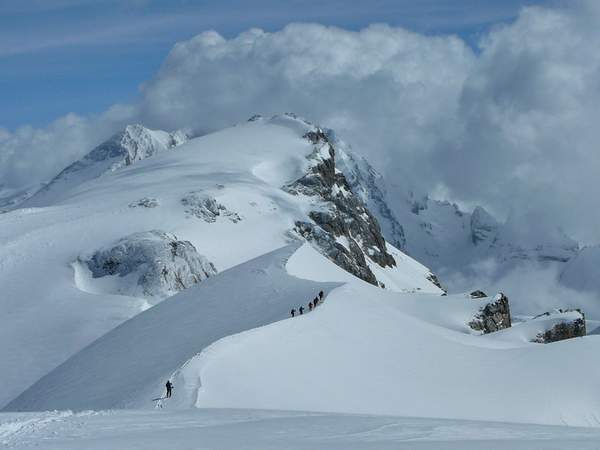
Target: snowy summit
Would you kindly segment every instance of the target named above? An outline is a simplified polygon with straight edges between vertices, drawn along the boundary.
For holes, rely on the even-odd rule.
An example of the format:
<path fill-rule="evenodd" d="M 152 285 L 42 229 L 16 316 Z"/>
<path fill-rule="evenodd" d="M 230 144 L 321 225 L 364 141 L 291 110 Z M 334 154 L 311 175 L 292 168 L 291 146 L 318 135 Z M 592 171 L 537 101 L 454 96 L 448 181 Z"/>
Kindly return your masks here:
<path fill-rule="evenodd" d="M 456 205 L 408 195 L 392 206 L 383 177 L 332 131 L 289 113 L 266 118 L 258 116 L 238 125 L 197 137 L 130 126 L 68 167 L 37 192 L 12 203 L 11 211 L 0 215 L 0 283 L 3 287 L 0 333 L 3 389 L 0 393 L 0 442 L 25 447 L 31 443 L 24 429 L 38 427 L 49 448 L 69 448 L 61 435 L 78 420 L 85 424 L 84 440 L 100 437 L 105 423 L 152 423 L 160 412 L 162 423 L 206 421 L 236 430 L 242 420 L 256 421 L 273 434 L 282 420 L 299 429 L 325 420 L 334 431 L 312 435 L 323 449 L 332 439 L 339 448 L 354 448 L 339 436 L 356 433 L 355 448 L 371 448 L 363 427 L 371 427 L 379 448 L 400 448 L 386 429 L 400 428 L 422 440 L 422 427 L 449 428 L 461 439 L 488 438 L 470 420 L 551 425 L 598 426 L 600 363 L 590 357 L 596 346 L 597 309 L 522 303 L 517 315 L 509 297 L 499 292 L 482 292 L 477 285 L 465 293 L 448 293 L 441 278 L 417 260 L 421 254 L 442 267 L 453 254 L 465 261 L 492 253 L 500 260 L 547 258 L 564 265 L 580 250 L 565 236 L 549 236 L 547 247 L 524 247 L 513 222 L 503 225 L 481 207 L 464 214 Z M 564 272 L 564 283 L 578 283 L 596 249 L 583 251 Z M 523 424 L 553 440 L 564 431 Z M 215 448 L 241 448 L 239 440 L 214 439 Z M 265 440 L 260 448 L 278 448 L 281 442 Z M 571 438 L 588 448 L 585 433 Z M 104 449 L 122 446 L 111 437 Z M 519 448 L 516 442 L 500 444 L 496 448 Z M 492 435 L 506 425 L 487 425 Z M 165 382 L 173 386 L 172 396 L 165 397 Z M 522 304 L 536 313 L 522 315 Z M 190 439 L 198 430 L 181 431 Z M 599 434 L 589 431 L 591 443 Z"/>

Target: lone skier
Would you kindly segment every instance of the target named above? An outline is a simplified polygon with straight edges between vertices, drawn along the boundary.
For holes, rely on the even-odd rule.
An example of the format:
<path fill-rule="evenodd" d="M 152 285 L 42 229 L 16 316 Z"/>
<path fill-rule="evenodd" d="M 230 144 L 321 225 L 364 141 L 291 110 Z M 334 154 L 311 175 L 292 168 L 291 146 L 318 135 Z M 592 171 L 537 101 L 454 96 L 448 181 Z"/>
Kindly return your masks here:
<path fill-rule="evenodd" d="M 172 390 L 173 386 L 169 379 L 166 384 L 166 398 L 170 398 L 172 395 Z"/>
<path fill-rule="evenodd" d="M 291 316 L 292 318 L 295 317 L 295 313 L 296 313 L 295 309 L 292 309 L 291 312 Z"/>

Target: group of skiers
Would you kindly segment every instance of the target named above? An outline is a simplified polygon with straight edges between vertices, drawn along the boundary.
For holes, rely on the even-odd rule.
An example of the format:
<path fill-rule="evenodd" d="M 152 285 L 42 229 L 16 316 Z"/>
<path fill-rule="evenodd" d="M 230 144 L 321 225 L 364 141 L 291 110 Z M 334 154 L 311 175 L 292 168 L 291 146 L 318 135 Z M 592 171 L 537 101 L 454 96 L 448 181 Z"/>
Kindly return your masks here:
<path fill-rule="evenodd" d="M 308 303 L 308 307 L 309 311 L 312 311 L 315 307 L 316 309 L 317 305 L 323 301 L 323 297 L 324 295 L 323 291 L 320 291 L 316 297 L 311 301 Z M 304 306 L 299 306 L 298 311 L 299 315 L 303 315 L 303 314 L 305 310 Z M 291 311 L 291 317 L 295 317 L 296 315 L 296 310 L 294 307 Z"/>
<path fill-rule="evenodd" d="M 318 304 L 322 303 L 324 295 L 324 291 L 320 291 L 314 299 L 308 303 L 308 308 L 310 312 L 315 308 L 316 308 Z M 157 400 L 160 400 L 167 398 L 171 398 L 172 394 L 173 385 L 169 379 L 165 385 L 166 389 L 166 393 L 165 397 Z M 298 311 L 299 315 L 303 315 L 305 310 L 304 306 L 299 306 Z M 296 313 L 296 309 L 294 307 L 291 311 L 291 317 L 295 317 Z"/>

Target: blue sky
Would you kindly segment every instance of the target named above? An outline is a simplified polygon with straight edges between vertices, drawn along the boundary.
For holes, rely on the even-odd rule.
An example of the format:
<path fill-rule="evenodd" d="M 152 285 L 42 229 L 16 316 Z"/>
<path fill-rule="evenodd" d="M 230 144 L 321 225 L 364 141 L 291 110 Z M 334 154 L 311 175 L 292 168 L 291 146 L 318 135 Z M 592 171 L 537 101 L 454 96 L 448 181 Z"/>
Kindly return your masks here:
<path fill-rule="evenodd" d="M 0 8 L 0 127 L 12 129 L 24 124 L 41 126 L 69 112 L 84 114 L 100 112 L 116 102 L 129 102 L 136 97 L 139 85 L 152 77 L 175 42 L 187 39 L 205 30 L 214 29 L 228 38 L 251 27 L 259 27 L 269 31 L 277 30 L 291 22 L 315 22 L 352 29 L 359 29 L 371 23 L 386 23 L 429 34 L 458 34 L 474 46 L 480 34 L 491 26 L 513 19 L 521 7 L 527 5 L 557 3 L 552 0 L 372 0 L 365 2 L 333 0 L 265 0 L 253 1 L 231 0 L 208 1 L 174 0 L 1 0 Z"/>

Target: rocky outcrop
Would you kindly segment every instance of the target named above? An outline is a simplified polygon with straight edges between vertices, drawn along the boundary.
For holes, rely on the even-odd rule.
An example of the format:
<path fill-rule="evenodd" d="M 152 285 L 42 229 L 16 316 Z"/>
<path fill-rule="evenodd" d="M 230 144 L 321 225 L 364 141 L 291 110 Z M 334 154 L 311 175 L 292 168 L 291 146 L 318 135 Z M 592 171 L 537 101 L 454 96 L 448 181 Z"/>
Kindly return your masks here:
<path fill-rule="evenodd" d="M 199 254 L 195 247 L 188 241 L 179 240 L 175 235 L 161 231 L 154 230 L 146 232 L 135 233 L 122 239 L 112 246 L 98 251 L 85 261 L 94 278 L 101 278 L 109 276 L 119 276 L 118 281 L 110 284 L 109 293 L 156 298 L 165 298 L 189 287 L 217 273 L 216 268 L 207 258 Z"/>
<path fill-rule="evenodd" d="M 476 290 L 472 292 L 468 295 L 473 299 L 484 298 L 488 295 L 484 292 L 480 290 Z"/>
<path fill-rule="evenodd" d="M 484 334 L 490 333 L 511 327 L 511 321 L 508 297 L 501 293 L 496 295 L 493 300 L 489 301 L 479 309 L 479 311 L 472 320 L 468 323 L 469 327 L 476 331 L 480 331 Z M 482 301 L 480 298 L 478 301 Z"/>
<path fill-rule="evenodd" d="M 347 144 L 337 138 L 333 130 L 327 129 L 325 133 L 336 150 L 336 166 L 345 176 L 348 183 L 354 194 L 358 196 L 372 213 L 377 217 L 384 236 L 387 241 L 400 250 L 404 250 L 406 245 L 406 238 L 404 229 L 387 203 L 386 198 L 387 194 L 385 185 L 382 175 L 375 170 L 366 159 L 358 155 L 353 154 Z"/>
<path fill-rule="evenodd" d="M 377 279 L 369 267 L 367 258 L 383 267 L 392 267 L 396 265 L 394 258 L 388 252 L 379 224 L 360 198 L 354 194 L 342 172 L 336 169 L 335 160 L 335 150 L 326 133 L 322 129 L 314 127 L 303 136 L 313 144 L 314 149 L 309 158 L 310 165 L 306 175 L 283 188 L 294 195 L 303 195 L 319 198 L 318 207 L 309 212 L 309 217 L 314 222 L 296 221 L 296 231 L 306 239 L 314 243 L 324 254 L 341 267 L 360 278 L 372 284 L 378 284 Z"/>
<path fill-rule="evenodd" d="M 428 280 L 444 292 L 444 294 L 447 294 L 447 289 L 444 288 L 436 275 L 432 273 L 429 273 L 427 276 L 427 280 Z"/>
<path fill-rule="evenodd" d="M 234 223 L 240 222 L 241 218 L 237 213 L 230 211 L 223 205 L 217 202 L 216 199 L 200 191 L 193 191 L 185 195 L 181 200 L 181 204 L 186 207 L 185 212 L 189 215 L 204 220 L 205 222 L 212 223 L 216 222 L 218 217 L 224 217 Z"/>
<path fill-rule="evenodd" d="M 538 333 L 533 342 L 540 343 L 549 343 L 586 335 L 586 326 L 584 313 L 578 309 L 570 309 L 564 310 L 560 309 L 554 312 L 547 312 L 534 318 L 533 320 L 542 319 L 549 324 L 548 330 Z"/>
<path fill-rule="evenodd" d="M 298 221 L 296 224 L 296 230 L 301 236 L 315 244 L 329 259 L 342 268 L 352 274 L 372 284 L 378 285 L 378 281 L 368 266 L 364 255 L 358 244 L 353 240 L 349 240 L 349 249 L 335 240 L 332 234 L 328 233 L 322 228 L 312 223 Z"/>
<path fill-rule="evenodd" d="M 156 198 L 150 197 L 145 197 L 130 203 L 129 206 L 131 208 L 136 208 L 140 207 L 145 208 L 154 208 L 159 206 L 160 202 Z"/>

